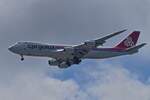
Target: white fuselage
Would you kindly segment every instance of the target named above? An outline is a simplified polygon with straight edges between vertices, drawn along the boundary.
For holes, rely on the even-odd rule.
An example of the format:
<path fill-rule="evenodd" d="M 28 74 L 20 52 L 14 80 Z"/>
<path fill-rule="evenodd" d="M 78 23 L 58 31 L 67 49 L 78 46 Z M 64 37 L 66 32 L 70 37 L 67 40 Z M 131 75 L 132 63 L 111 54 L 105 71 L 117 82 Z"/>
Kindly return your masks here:
<path fill-rule="evenodd" d="M 18 43 L 13 46 L 9 48 L 9 50 L 15 53 L 20 55 L 31 56 L 33 56 L 47 57 L 56 58 L 65 59 L 67 58 L 71 55 L 67 53 L 62 51 L 63 52 L 57 52 L 62 50 L 66 47 L 72 47 L 70 46 L 63 46 L 51 45 L 38 43 L 26 42 L 20 42 Z M 87 54 L 81 59 L 83 59 L 87 58 L 88 59 L 100 59 L 112 57 L 123 55 L 129 54 L 127 52 L 119 50 L 110 50 L 113 48 L 106 48 L 108 49 L 100 48 L 95 48 L 97 49 L 93 49 Z"/>
<path fill-rule="evenodd" d="M 98 48 L 98 46 L 102 46 L 106 41 L 112 37 L 113 37 L 122 33 L 127 30 L 121 30 L 123 31 L 116 32 L 98 39 L 87 41 L 81 44 L 73 46 L 52 45 L 46 44 L 37 43 L 29 42 L 19 42 L 9 48 L 10 51 L 21 56 L 21 61 L 25 60 L 23 56 L 33 56 L 44 57 L 48 57 L 53 58 L 48 60 L 48 64 L 51 66 L 57 66 L 60 68 L 67 68 L 75 64 L 80 64 L 82 61 L 82 59 L 101 59 L 114 57 L 124 55 L 128 55 L 132 54 L 137 53 L 139 49 L 143 47 L 147 43 L 143 43 L 139 45 L 136 45 L 137 41 L 139 37 L 140 33 L 139 31 L 134 31 L 126 38 L 114 47 L 112 48 Z"/>

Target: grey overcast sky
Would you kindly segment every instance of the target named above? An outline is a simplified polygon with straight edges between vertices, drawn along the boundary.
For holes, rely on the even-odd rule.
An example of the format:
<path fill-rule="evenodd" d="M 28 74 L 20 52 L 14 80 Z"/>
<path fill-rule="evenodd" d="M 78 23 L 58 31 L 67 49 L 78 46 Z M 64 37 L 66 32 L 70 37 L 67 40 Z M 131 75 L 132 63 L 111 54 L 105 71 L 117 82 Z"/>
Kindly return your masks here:
<path fill-rule="evenodd" d="M 141 30 L 141 37 L 139 43 L 143 42 L 150 43 L 149 37 L 150 25 L 150 0 L 0 0 L 0 73 L 0 99 L 5 100 L 68 100 L 105 100 L 142 100 L 150 100 L 150 88 L 149 81 L 150 83 L 149 60 L 150 59 L 149 52 L 150 48 L 149 45 L 142 49 L 140 53 L 131 57 L 117 58 L 106 61 L 88 61 L 78 66 L 64 70 L 60 70 L 56 68 L 49 67 L 47 63 L 48 58 L 41 58 L 43 59 L 25 57 L 25 61 L 20 63 L 20 57 L 13 54 L 8 51 L 7 48 L 14 43 L 20 41 L 35 41 L 44 43 L 61 44 L 78 44 L 87 40 L 100 37 L 109 33 L 119 31 L 123 29 L 129 29 L 122 36 L 118 36 L 109 41 L 108 45 L 114 45 L 131 31 L 136 30 Z M 144 82 L 138 79 L 145 76 Z M 113 82 L 114 79 L 117 82 Z"/>

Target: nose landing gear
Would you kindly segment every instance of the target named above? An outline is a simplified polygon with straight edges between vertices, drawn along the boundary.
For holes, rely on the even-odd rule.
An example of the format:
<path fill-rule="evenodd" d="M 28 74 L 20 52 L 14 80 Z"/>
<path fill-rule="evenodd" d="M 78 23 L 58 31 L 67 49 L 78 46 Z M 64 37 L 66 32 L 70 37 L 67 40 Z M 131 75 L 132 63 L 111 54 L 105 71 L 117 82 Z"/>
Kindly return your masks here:
<path fill-rule="evenodd" d="M 23 55 L 21 55 L 21 61 L 25 60 L 24 59 Z"/>

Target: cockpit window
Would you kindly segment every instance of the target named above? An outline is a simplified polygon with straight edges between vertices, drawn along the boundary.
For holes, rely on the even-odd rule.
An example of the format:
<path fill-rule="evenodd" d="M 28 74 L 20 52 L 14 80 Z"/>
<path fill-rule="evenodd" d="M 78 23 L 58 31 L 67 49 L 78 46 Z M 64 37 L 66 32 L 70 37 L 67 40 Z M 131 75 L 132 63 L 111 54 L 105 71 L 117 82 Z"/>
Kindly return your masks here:
<path fill-rule="evenodd" d="M 22 44 L 27 42 L 17 42 L 17 44 Z"/>
<path fill-rule="evenodd" d="M 17 42 L 18 43 L 15 43 L 19 45 L 23 43 L 21 42 Z"/>
<path fill-rule="evenodd" d="M 21 42 L 17 42 L 17 44 L 21 44 Z"/>

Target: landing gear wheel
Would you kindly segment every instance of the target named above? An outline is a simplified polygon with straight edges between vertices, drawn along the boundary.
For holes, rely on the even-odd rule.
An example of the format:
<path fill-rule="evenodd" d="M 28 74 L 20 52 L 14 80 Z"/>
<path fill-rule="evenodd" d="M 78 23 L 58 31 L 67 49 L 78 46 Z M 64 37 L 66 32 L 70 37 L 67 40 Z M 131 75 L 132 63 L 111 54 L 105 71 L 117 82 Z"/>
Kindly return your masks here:
<path fill-rule="evenodd" d="M 25 60 L 24 59 L 23 55 L 21 55 L 21 61 Z"/>
<path fill-rule="evenodd" d="M 23 59 L 25 58 L 21 58 L 21 61 L 25 60 Z"/>
<path fill-rule="evenodd" d="M 78 64 L 82 61 L 77 57 L 73 57 L 75 58 L 72 60 L 74 60 L 74 64 Z"/>
<path fill-rule="evenodd" d="M 71 64 L 68 60 L 66 63 L 68 66 L 69 68 L 71 65 Z"/>

